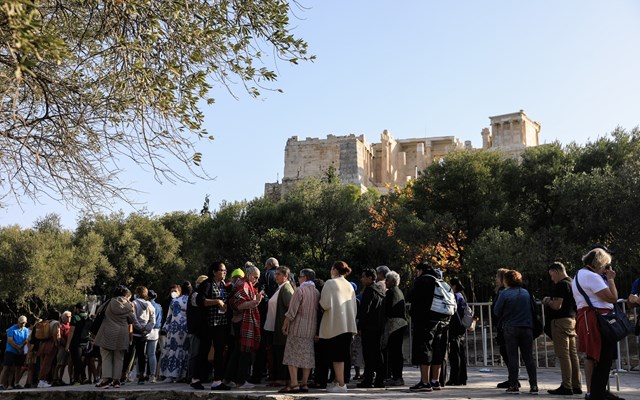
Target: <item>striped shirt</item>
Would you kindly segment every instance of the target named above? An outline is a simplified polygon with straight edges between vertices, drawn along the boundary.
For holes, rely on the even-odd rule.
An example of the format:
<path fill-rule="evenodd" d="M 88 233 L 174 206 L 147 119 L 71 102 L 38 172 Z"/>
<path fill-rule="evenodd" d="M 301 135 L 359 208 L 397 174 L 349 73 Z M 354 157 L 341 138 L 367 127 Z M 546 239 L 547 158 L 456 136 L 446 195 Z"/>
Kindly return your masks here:
<path fill-rule="evenodd" d="M 289 327 L 289 336 L 308 338 L 312 338 L 316 335 L 317 329 L 317 318 L 318 306 L 320 295 L 313 282 L 304 282 L 301 286 L 296 289 L 290 302 L 288 310 L 285 317 L 291 321 Z"/>

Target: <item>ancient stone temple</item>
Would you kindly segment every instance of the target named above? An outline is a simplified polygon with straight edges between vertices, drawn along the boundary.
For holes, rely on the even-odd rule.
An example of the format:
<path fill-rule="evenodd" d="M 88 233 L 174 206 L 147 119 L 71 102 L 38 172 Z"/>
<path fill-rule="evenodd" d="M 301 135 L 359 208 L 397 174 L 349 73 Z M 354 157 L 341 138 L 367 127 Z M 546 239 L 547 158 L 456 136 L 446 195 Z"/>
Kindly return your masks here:
<path fill-rule="evenodd" d="M 488 149 L 498 149 L 501 151 L 513 156 L 518 156 L 523 152 L 526 147 L 535 146 L 539 145 L 539 140 L 540 124 L 528 118 L 524 111 L 520 110 L 519 112 L 490 117 L 491 128 L 485 128 L 482 130 L 483 148 Z"/>
<path fill-rule="evenodd" d="M 455 136 L 446 136 L 405 139 L 396 139 L 385 129 L 381 134 L 379 143 L 369 143 L 363 135 L 357 136 L 353 134 L 344 136 L 328 135 L 326 139 L 308 138 L 300 140 L 296 135 L 287 140 L 285 151 L 285 167 L 282 182 L 270 183 L 265 184 L 265 195 L 278 200 L 299 181 L 309 177 L 323 178 L 331 168 L 337 172 L 343 182 L 357 185 L 363 190 L 374 187 L 384 194 L 389 186 L 402 186 L 411 179 L 417 177 L 419 172 L 453 150 L 473 150 L 470 140 L 463 143 Z M 483 148 L 501 151 L 516 157 L 523 152 L 526 147 L 537 146 L 540 124 L 528 118 L 524 111 L 490 117 L 491 127 L 482 129 Z"/>

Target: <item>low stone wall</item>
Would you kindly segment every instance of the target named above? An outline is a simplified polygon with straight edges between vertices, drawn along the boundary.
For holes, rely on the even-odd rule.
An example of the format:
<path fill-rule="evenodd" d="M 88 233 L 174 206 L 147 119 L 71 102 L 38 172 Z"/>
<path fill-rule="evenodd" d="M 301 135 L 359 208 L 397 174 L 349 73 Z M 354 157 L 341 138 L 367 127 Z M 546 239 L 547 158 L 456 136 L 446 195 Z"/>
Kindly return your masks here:
<path fill-rule="evenodd" d="M 205 391 L 200 392 L 173 390 L 115 390 L 111 389 L 105 390 L 69 390 L 65 391 L 59 390 L 48 390 L 16 390 L 0 392 L 0 399 L 5 400 L 59 400 L 63 398 L 66 400 L 282 400 L 293 399 L 293 396 L 257 394 L 229 393 L 225 393 Z M 318 399 L 318 397 L 296 395 L 295 400 L 305 400 Z"/>

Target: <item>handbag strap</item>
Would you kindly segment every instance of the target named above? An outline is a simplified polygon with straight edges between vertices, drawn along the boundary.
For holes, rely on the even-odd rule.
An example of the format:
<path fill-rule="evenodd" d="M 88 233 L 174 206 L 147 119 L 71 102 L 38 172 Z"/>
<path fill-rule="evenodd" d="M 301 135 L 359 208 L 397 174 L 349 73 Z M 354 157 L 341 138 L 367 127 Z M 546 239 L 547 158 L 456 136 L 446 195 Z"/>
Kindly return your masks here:
<path fill-rule="evenodd" d="M 530 308 L 532 315 L 533 318 L 537 318 L 536 306 L 533 294 L 530 292 L 529 291 L 530 304 Z"/>
<path fill-rule="evenodd" d="M 589 306 L 590 308 L 595 310 L 595 308 L 592 303 L 590 299 L 586 294 L 579 283 L 579 281 L 578 276 L 580 271 L 579 270 L 576 274 L 575 278 L 576 286 L 581 295 L 582 295 Z"/>

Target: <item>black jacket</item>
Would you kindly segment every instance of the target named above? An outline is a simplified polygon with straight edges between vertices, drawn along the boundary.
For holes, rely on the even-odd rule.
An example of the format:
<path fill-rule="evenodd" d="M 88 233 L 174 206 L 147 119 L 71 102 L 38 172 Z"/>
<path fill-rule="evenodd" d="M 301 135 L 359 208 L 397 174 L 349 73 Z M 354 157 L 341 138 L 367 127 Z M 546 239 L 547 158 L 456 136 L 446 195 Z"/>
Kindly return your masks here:
<path fill-rule="evenodd" d="M 383 303 L 385 296 L 384 288 L 374 283 L 364 289 L 361 302 L 358 309 L 357 318 L 358 321 L 357 325 L 359 330 L 381 330 L 384 319 L 384 312 Z"/>

